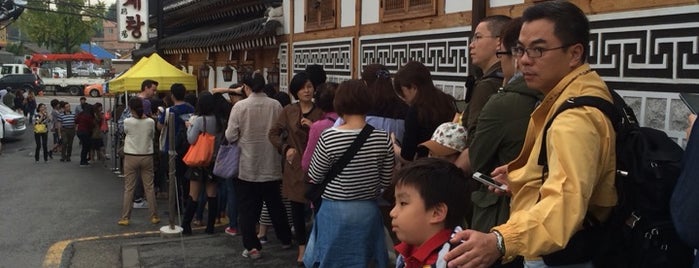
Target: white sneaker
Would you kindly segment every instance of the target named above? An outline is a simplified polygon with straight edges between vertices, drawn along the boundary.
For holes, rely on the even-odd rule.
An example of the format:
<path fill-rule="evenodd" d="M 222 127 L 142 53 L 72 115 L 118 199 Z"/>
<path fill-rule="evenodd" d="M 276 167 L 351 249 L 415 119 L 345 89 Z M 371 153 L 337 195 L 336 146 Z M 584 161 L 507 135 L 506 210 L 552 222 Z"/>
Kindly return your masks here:
<path fill-rule="evenodd" d="M 247 249 L 242 252 L 242 256 L 246 258 L 254 259 L 258 259 L 261 258 L 261 254 L 259 250 L 254 248 L 248 251 Z"/>
<path fill-rule="evenodd" d="M 142 202 L 133 202 L 133 208 L 144 209 L 148 208 L 148 204 L 147 201 L 143 200 Z"/>

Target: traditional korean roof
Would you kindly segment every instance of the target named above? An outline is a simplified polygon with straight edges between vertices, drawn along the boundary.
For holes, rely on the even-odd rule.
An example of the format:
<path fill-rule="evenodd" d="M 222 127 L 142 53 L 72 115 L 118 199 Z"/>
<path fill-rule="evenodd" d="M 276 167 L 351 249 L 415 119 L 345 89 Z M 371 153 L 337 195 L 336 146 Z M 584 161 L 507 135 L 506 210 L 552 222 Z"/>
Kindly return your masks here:
<path fill-rule="evenodd" d="M 272 20 L 269 21 L 265 18 L 259 18 L 250 20 L 246 22 L 234 22 L 226 24 L 202 28 L 199 28 L 181 33 L 174 36 L 167 37 L 160 41 L 161 47 L 165 54 L 212 52 L 242 50 L 257 47 L 271 46 L 277 44 L 276 35 L 276 29 L 282 25 L 278 21 Z"/>

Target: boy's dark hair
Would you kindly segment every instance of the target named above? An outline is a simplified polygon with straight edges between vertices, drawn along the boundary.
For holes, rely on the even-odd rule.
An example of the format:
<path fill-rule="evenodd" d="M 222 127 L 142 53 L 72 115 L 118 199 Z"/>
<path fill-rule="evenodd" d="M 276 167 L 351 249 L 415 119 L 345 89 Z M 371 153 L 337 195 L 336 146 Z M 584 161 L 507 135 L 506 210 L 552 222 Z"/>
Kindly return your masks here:
<path fill-rule="evenodd" d="M 336 113 L 341 116 L 346 115 L 366 115 L 370 110 L 373 103 L 373 99 L 365 82 L 361 80 L 354 79 L 350 80 L 346 80 L 339 85 L 335 93 L 335 97 L 333 103 L 334 109 Z"/>
<path fill-rule="evenodd" d="M 264 89 L 265 82 L 264 78 L 260 75 L 256 75 L 249 73 L 244 75 L 242 80 L 241 83 L 246 85 L 251 88 L 252 92 L 257 93 L 262 92 Z"/>
<path fill-rule="evenodd" d="M 171 94 L 175 99 L 179 101 L 183 101 L 186 93 L 186 89 L 184 85 L 180 83 L 173 83 L 170 89 Z"/>
<path fill-rule="evenodd" d="M 316 93 L 317 98 L 315 103 L 319 108 L 325 112 L 334 112 L 333 102 L 335 97 L 335 93 L 338 87 L 338 84 L 333 82 L 327 82 L 318 86 Z"/>
<path fill-rule="evenodd" d="M 313 83 L 310 79 L 308 73 L 307 73 L 303 71 L 298 73 L 294 75 L 289 83 L 288 90 L 289 88 L 289 93 L 296 99 L 298 99 L 298 92 L 305 86 L 306 82 L 311 81 L 311 83 Z M 315 84 L 314 87 L 315 89 Z"/>
<path fill-rule="evenodd" d="M 81 100 L 86 100 L 86 97 L 82 96 L 78 99 L 80 100 L 83 101 Z"/>
<path fill-rule="evenodd" d="M 325 71 L 321 65 L 315 64 L 311 64 L 313 65 L 308 65 L 305 70 L 305 71 L 308 75 L 308 76 L 314 87 L 315 88 L 319 85 L 326 82 L 327 80 L 327 76 Z"/>
<path fill-rule="evenodd" d="M 143 91 L 147 88 L 153 86 L 151 85 L 155 85 L 158 86 L 158 82 L 153 80 L 147 79 L 143 81 L 141 87 L 141 91 Z"/>
<path fill-rule="evenodd" d="M 396 175 L 397 180 L 395 186 L 407 186 L 414 187 L 425 202 L 425 208 L 430 209 L 443 202 L 448 209 L 444 222 L 445 228 L 451 229 L 464 223 L 466 215 L 467 207 L 470 203 L 467 197 L 467 179 L 462 170 L 457 167 L 453 164 L 445 160 L 434 158 L 423 158 L 414 161 L 410 164 L 399 170 Z"/>
<path fill-rule="evenodd" d="M 52 99 L 50 102 L 51 107 L 54 109 L 56 109 L 60 102 L 58 99 Z"/>
<path fill-rule="evenodd" d="M 522 17 L 524 23 L 531 22 L 535 20 L 543 19 L 548 20 L 554 23 L 554 35 L 562 42 L 561 46 L 570 46 L 580 43 L 584 49 L 581 55 L 581 63 L 586 62 L 588 52 L 589 36 L 589 22 L 583 11 L 575 5 L 567 1 L 550 1 L 537 4 L 530 7 L 525 10 Z"/>

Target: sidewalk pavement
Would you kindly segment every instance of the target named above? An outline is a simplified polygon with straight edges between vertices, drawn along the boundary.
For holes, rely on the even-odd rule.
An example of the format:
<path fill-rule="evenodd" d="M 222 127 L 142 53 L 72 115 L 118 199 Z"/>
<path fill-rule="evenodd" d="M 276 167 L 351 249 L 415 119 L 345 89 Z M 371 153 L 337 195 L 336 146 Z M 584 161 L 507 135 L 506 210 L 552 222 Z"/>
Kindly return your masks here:
<path fill-rule="evenodd" d="M 221 225 L 216 228 L 216 233 L 212 235 L 203 233 L 203 227 L 195 228 L 192 236 L 177 236 L 173 238 L 162 238 L 158 232 L 128 234 L 134 238 L 123 236 L 119 237 L 81 241 L 75 241 L 64 251 L 61 267 L 79 268 L 86 267 L 121 267 L 125 268 L 148 267 L 268 267 L 296 267 L 296 260 L 297 248 L 283 249 L 271 230 L 268 234 L 270 240 L 261 250 L 262 258 L 255 260 L 248 259 L 241 256 L 243 249 L 241 235 L 231 236 L 223 232 L 225 225 Z"/>

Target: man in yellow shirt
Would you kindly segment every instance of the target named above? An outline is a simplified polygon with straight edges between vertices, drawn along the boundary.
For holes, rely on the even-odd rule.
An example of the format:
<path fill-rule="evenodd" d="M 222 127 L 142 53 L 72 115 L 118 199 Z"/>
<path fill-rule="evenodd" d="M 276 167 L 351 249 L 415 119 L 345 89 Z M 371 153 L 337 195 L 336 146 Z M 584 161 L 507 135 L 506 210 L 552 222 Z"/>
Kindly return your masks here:
<path fill-rule="evenodd" d="M 505 223 L 495 227 L 488 233 L 466 230 L 455 235 L 451 242 L 461 244 L 444 256 L 450 267 L 488 267 L 500 259 L 505 263 L 517 256 L 524 256 L 526 267 L 556 267 L 543 262 L 541 257 L 564 249 L 574 234 L 583 229 L 583 220 L 588 213 L 599 220 L 605 220 L 617 200 L 614 184 L 615 170 L 615 133 L 611 123 L 600 110 L 592 107 L 583 107 L 566 110 L 558 115 L 548 131 L 545 144 L 547 151 L 548 173 L 538 163 L 544 126 L 562 103 L 574 96 L 597 96 L 612 102 L 611 95 L 602 79 L 586 63 L 589 39 L 589 23 L 584 13 L 573 4 L 563 1 L 551 1 L 535 5 L 524 11 L 522 27 L 517 46 L 512 49 L 513 56 L 517 58 L 528 87 L 541 91 L 545 96 L 539 107 L 532 113 L 522 151 L 514 161 L 493 171 L 495 179 L 508 185 L 508 194 L 512 195 L 510 219 Z M 593 267 L 589 260 L 564 267 Z"/>

